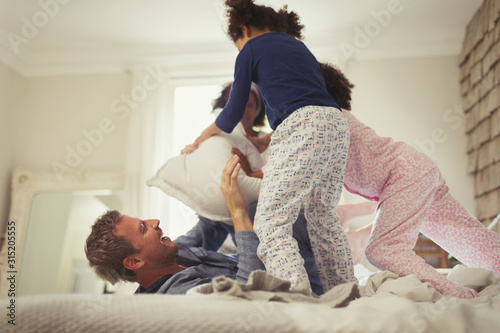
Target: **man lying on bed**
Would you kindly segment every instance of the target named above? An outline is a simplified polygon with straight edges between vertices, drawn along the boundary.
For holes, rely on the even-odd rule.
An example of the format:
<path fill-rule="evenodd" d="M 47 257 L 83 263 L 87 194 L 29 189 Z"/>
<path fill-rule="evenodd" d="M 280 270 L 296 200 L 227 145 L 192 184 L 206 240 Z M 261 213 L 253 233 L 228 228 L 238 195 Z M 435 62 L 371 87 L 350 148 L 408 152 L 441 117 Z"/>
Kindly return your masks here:
<path fill-rule="evenodd" d="M 96 220 L 87 239 L 85 251 L 90 265 L 100 277 L 112 283 L 120 281 L 137 282 L 140 286 L 136 293 L 184 294 L 190 289 L 199 285 L 211 282 L 212 278 L 223 275 L 245 283 L 253 270 L 261 270 L 265 269 L 256 252 L 259 241 L 253 230 L 253 224 L 247 212 L 247 204 L 241 193 L 236 180 L 240 167 L 237 157 L 232 157 L 227 163 L 222 175 L 221 188 L 233 221 L 237 256 L 224 254 L 199 247 L 200 244 L 192 244 L 194 239 L 198 243 L 197 237 L 180 237 L 174 241 L 163 235 L 157 219 L 143 220 L 125 215 L 113 210 L 107 212 Z M 302 213 L 294 225 L 294 236 L 297 240 L 313 290 L 317 294 L 323 293 L 316 270 L 313 256 L 307 236 L 305 219 Z M 213 227 L 213 239 L 218 239 L 217 230 L 226 235 L 227 231 Z M 255 207 L 250 207 L 251 214 L 255 213 Z"/>

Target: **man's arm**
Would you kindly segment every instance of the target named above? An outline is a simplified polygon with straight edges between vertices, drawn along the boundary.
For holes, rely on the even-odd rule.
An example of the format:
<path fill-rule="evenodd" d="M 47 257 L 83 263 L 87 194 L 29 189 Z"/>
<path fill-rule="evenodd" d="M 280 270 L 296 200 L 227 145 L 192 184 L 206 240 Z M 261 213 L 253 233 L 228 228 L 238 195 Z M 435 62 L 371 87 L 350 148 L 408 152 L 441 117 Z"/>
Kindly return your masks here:
<path fill-rule="evenodd" d="M 259 244 L 259 240 L 253 230 L 253 224 L 247 212 L 247 204 L 245 199 L 242 194 L 237 182 L 238 174 L 241 168 L 238 157 L 233 155 L 229 160 L 223 170 L 221 182 L 221 190 L 232 218 L 235 231 L 237 253 L 239 261 L 238 266 L 238 270 L 236 280 L 246 282 L 251 272 L 255 270 L 265 270 L 265 267 L 257 255 L 257 248 Z"/>
<path fill-rule="evenodd" d="M 238 174 L 241 168 L 238 156 L 234 155 L 228 161 L 222 173 L 221 185 L 220 187 L 224 198 L 232 219 L 234 228 L 236 233 L 240 231 L 253 231 L 253 225 L 247 213 L 247 203 L 238 185 L 237 180 Z"/>

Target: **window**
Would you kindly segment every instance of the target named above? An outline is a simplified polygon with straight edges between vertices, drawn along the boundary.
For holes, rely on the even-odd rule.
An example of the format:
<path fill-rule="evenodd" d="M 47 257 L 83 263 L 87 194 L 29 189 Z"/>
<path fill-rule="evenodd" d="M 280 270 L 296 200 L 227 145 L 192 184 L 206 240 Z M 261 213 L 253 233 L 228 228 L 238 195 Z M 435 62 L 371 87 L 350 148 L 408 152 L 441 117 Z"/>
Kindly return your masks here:
<path fill-rule="evenodd" d="M 202 86 L 183 86 L 175 88 L 174 103 L 174 120 L 172 150 L 174 154 L 178 154 L 185 145 L 193 142 L 201 133 L 201 132 L 215 120 L 215 116 L 212 112 L 212 101 L 220 95 L 222 89 L 221 85 L 204 85 Z M 194 226 L 198 220 L 195 212 L 176 199 L 170 198 L 169 221 L 169 236 L 173 239 L 178 236 L 183 234 Z"/>

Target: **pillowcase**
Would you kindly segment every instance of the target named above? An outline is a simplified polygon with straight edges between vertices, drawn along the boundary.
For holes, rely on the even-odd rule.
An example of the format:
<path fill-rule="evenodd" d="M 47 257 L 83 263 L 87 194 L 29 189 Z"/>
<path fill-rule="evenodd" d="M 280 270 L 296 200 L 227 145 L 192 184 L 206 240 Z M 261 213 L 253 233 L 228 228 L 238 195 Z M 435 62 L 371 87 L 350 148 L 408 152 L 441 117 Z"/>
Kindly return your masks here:
<path fill-rule="evenodd" d="M 222 222 L 232 225 L 231 217 L 220 189 L 220 185 L 223 168 L 231 156 L 231 147 L 237 147 L 248 159 L 253 171 L 261 170 L 265 163 L 257 149 L 244 135 L 243 125 L 238 124 L 230 135 L 222 132 L 209 138 L 200 144 L 197 150 L 190 154 L 182 154 L 168 160 L 151 179 L 147 180 L 146 185 L 157 187 L 168 195 L 181 201 L 200 215 L 211 220 Z M 257 202 L 262 179 L 249 177 L 241 170 L 238 176 L 238 184 L 248 204 Z"/>

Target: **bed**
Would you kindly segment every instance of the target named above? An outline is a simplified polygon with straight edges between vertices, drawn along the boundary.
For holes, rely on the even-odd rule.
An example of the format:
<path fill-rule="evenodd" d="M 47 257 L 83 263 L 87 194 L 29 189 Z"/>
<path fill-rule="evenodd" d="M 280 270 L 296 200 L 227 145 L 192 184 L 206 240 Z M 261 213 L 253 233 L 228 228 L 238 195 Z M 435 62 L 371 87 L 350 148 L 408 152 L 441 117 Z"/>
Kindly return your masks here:
<path fill-rule="evenodd" d="M 442 271 L 448 278 L 478 291 L 480 297 L 471 300 L 443 297 L 428 283 L 423 283 L 414 275 L 399 277 L 388 271 L 372 271 L 361 265 L 354 266 L 360 284 L 346 284 L 338 286 L 319 298 L 308 296 L 299 291 L 293 292 L 288 291 L 288 282 L 274 278 L 261 271 L 253 272 L 248 284 L 240 284 L 233 280 L 222 277 L 214 279 L 213 283 L 190 291 L 187 295 L 77 294 L 54 293 L 32 296 L 17 296 L 9 293 L 8 268 L 0 265 L 0 284 L 1 332 L 107 332 L 260 332 L 444 332 L 498 332 L 500 325 L 500 278 L 491 271 L 457 265 L 452 269 Z M 18 191 L 24 196 L 13 196 L 17 203 L 23 197 L 21 208 L 12 210 L 11 220 L 19 222 L 18 227 L 26 225 L 25 213 L 36 188 L 36 176 L 26 170 L 17 170 L 13 178 L 20 181 L 13 186 L 27 186 L 29 190 Z M 92 188 L 91 183 L 102 185 L 107 181 L 106 188 L 119 188 L 122 177 L 98 176 L 86 175 L 85 186 L 78 184 L 78 188 Z M 19 246 L 26 228 L 19 228 Z M 96 178 L 95 183 L 87 181 Z M 75 184 L 68 181 L 64 185 Z"/>
<path fill-rule="evenodd" d="M 19 297 L 12 301 L 8 299 L 0 300 L 0 307 L 6 312 L 0 325 L 2 332 L 151 332 L 274 332 L 498 332 L 500 325 L 500 278 L 490 271 L 458 265 L 447 273 L 448 278 L 478 290 L 481 297 L 471 300 L 443 297 L 428 283 L 423 283 L 412 275 L 398 278 L 395 274 L 385 271 L 371 273 L 360 280 L 360 284 L 351 283 L 338 286 L 319 298 L 304 295 L 301 291 L 288 292 L 288 282 L 274 278 L 261 271 L 253 272 L 249 283 L 243 284 L 224 277 L 214 279 L 212 284 L 199 287 L 185 295 L 99 295 L 81 294 L 65 295 L 61 294 Z"/>

